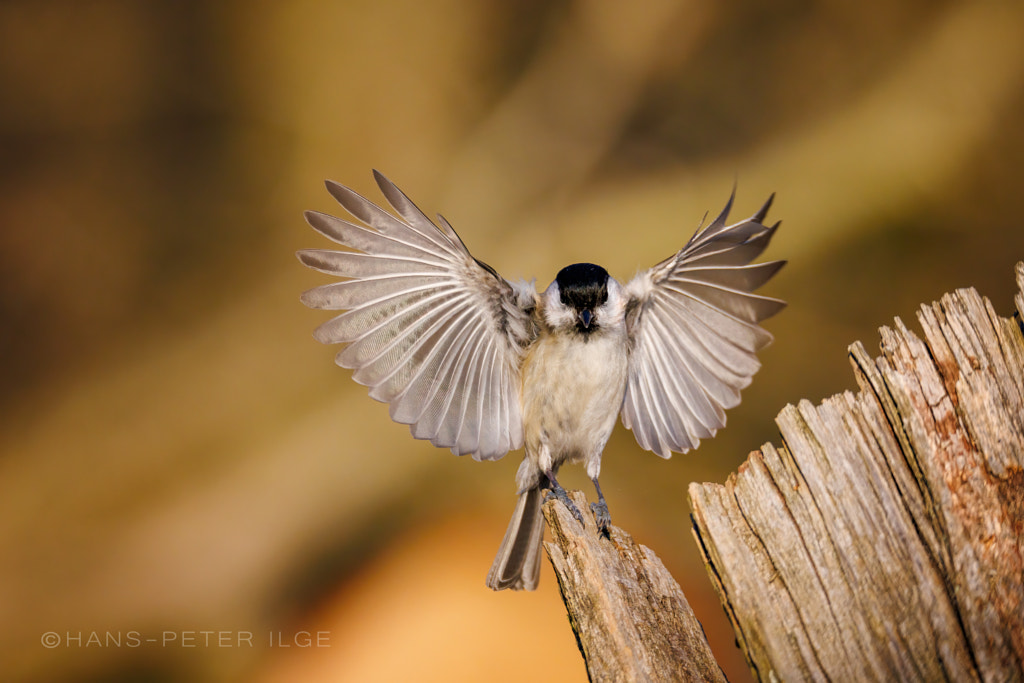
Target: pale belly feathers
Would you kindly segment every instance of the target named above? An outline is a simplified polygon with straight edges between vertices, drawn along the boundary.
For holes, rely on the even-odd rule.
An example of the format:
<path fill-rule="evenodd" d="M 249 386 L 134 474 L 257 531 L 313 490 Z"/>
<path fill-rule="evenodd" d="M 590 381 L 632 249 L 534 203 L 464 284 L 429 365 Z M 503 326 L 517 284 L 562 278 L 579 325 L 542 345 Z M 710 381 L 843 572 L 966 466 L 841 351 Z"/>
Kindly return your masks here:
<path fill-rule="evenodd" d="M 555 469 L 564 462 L 585 461 L 589 477 L 596 477 L 599 471 L 601 453 L 612 431 L 622 405 L 627 375 L 626 339 L 624 334 L 597 333 L 585 342 L 562 335 L 544 335 L 537 341 L 524 360 L 522 401 L 527 457 L 534 460 L 540 470 Z"/>

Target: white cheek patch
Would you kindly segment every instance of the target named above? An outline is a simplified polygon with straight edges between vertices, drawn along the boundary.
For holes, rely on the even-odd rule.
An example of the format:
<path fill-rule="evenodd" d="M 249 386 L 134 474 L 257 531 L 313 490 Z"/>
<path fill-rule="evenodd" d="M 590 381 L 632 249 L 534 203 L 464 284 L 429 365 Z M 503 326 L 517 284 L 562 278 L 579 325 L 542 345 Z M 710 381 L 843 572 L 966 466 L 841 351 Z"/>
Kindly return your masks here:
<path fill-rule="evenodd" d="M 619 320 L 624 316 L 625 310 L 626 298 L 623 294 L 622 288 L 616 280 L 609 278 L 608 283 L 608 297 L 605 303 L 596 310 L 598 320 L 603 326 L 607 327 Z"/>
<path fill-rule="evenodd" d="M 563 304 L 560 299 L 560 293 L 556 283 L 552 283 L 545 291 L 543 295 L 544 309 L 544 318 L 546 323 L 553 328 L 557 328 L 571 326 L 575 324 L 575 314 L 571 309 Z"/>

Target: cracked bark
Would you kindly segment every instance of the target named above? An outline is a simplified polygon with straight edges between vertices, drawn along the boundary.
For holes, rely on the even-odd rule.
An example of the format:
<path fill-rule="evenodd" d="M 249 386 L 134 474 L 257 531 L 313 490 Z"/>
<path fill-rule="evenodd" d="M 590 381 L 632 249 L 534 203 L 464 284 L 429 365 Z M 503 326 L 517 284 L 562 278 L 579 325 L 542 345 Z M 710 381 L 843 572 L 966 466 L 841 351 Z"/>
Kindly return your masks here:
<path fill-rule="evenodd" d="M 1024 337 L 1020 321 L 1024 310 L 1024 264 L 1017 264 L 1016 318 L 1001 318 L 974 289 L 959 290 L 918 311 L 923 340 L 899 321 L 881 331 L 881 356 L 873 360 L 859 342 L 850 347 L 850 358 L 860 391 L 833 396 L 816 406 L 807 401 L 785 407 L 778 417 L 783 446 L 764 445 L 723 484 L 691 484 L 690 491 L 694 536 L 753 673 L 762 680 L 1024 680 Z"/>
<path fill-rule="evenodd" d="M 599 535 L 592 515 L 584 513 L 584 527 L 574 519 L 564 505 L 553 500 L 544 505 L 544 514 L 552 533 L 552 541 L 544 544 L 556 574 L 572 627 L 592 681 L 711 681 L 724 683 L 725 677 L 711 652 L 702 629 L 679 586 L 652 551 L 636 542 L 620 528 L 612 526 L 608 538 Z M 585 494 L 573 490 L 570 495 L 580 510 L 587 510 Z"/>

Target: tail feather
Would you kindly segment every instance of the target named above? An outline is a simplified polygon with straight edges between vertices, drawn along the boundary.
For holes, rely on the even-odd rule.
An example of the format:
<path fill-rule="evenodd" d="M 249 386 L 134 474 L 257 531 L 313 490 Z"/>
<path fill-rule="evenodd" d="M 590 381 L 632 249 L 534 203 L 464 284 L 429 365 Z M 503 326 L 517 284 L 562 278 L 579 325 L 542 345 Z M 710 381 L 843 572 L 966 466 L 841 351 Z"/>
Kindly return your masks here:
<path fill-rule="evenodd" d="M 541 514 L 542 497 L 540 488 L 534 487 L 521 493 L 505 535 L 486 581 L 486 585 L 493 590 L 502 590 L 508 588 L 515 590 L 534 590 L 538 586 L 541 554 L 541 543 L 543 536 L 543 518 Z"/>

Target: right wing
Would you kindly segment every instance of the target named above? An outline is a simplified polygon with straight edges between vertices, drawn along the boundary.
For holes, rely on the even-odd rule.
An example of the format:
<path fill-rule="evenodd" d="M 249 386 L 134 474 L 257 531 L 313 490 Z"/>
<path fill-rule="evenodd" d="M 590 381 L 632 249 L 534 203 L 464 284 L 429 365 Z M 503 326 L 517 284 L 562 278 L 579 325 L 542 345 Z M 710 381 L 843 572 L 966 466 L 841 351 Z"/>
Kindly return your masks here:
<path fill-rule="evenodd" d="M 752 293 L 785 265 L 783 261 L 750 264 L 766 248 L 779 223 L 767 228 L 763 223 L 772 198 L 752 217 L 733 225 L 725 225 L 732 202 L 732 197 L 714 222 L 699 230 L 679 252 L 628 282 L 627 327 L 632 342 L 627 387 L 622 410 L 623 425 L 632 430 L 640 446 L 665 457 L 697 447 L 700 439 L 712 436 L 725 422 L 725 410 L 740 403 L 740 390 L 746 387 L 759 367 L 756 353 L 773 339 L 758 323 L 783 309 L 785 302 Z"/>
<path fill-rule="evenodd" d="M 348 188 L 328 180 L 327 190 L 362 225 L 318 212 L 305 212 L 307 223 L 335 242 L 360 251 L 302 250 L 296 255 L 308 267 L 348 279 L 312 289 L 302 295 L 303 303 L 314 308 L 347 310 L 319 327 L 313 336 L 323 343 L 347 343 L 335 358 L 338 365 L 355 370 L 352 379 L 370 388 L 370 397 L 390 404 L 390 415 L 396 422 L 411 425 L 412 436 L 478 459 L 495 459 L 523 445 L 523 431 L 519 395 L 521 354 L 537 333 L 531 318 L 536 294 L 531 284 L 511 285 L 487 265 L 474 259 L 448 222 L 439 215 L 440 228 L 429 220 L 396 186 L 375 170 L 375 180 L 399 219 Z"/>

